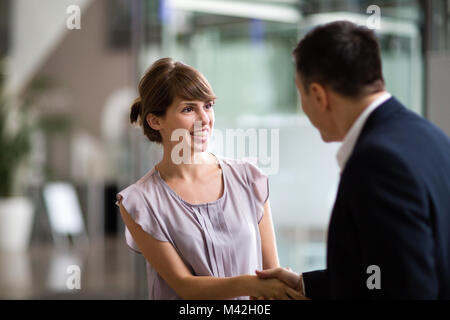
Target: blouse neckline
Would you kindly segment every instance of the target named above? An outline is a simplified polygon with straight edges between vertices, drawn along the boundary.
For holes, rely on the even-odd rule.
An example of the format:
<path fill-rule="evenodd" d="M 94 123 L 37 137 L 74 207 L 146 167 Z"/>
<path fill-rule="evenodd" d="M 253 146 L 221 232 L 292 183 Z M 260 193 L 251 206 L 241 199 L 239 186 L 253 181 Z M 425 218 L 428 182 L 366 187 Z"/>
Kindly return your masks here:
<path fill-rule="evenodd" d="M 176 198 L 180 201 L 189 206 L 194 207 L 211 206 L 215 205 L 219 203 L 224 199 L 227 192 L 227 185 L 225 175 L 224 167 L 222 162 L 221 159 L 212 153 L 209 154 L 213 155 L 216 159 L 216 161 L 222 171 L 223 191 L 222 196 L 218 199 L 214 201 L 195 204 L 189 202 L 185 200 L 168 185 L 161 176 L 159 172 L 156 168 L 156 165 L 153 170 L 155 171 L 158 178 L 158 179 L 166 190 Z"/>

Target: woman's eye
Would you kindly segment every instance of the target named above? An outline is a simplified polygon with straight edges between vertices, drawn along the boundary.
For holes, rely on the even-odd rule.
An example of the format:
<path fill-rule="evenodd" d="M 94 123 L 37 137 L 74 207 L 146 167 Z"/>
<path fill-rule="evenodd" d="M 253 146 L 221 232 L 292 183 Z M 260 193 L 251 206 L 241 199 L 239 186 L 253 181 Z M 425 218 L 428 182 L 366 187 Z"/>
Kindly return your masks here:
<path fill-rule="evenodd" d="M 182 112 L 190 112 L 194 109 L 191 107 L 187 107 L 183 109 Z"/>
<path fill-rule="evenodd" d="M 212 103 L 209 103 L 205 104 L 205 106 L 206 109 L 210 109 L 214 106 L 213 105 Z"/>

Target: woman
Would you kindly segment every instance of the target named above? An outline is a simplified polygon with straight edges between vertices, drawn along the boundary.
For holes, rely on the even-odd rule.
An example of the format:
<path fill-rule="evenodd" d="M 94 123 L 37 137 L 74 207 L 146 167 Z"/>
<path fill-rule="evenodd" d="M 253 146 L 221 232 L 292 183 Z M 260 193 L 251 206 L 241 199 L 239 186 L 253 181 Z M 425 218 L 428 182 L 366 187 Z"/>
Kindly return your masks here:
<path fill-rule="evenodd" d="M 139 121 L 148 140 L 163 144 L 163 158 L 154 168 L 135 183 L 119 193 L 117 203 L 126 226 L 126 241 L 131 248 L 143 254 L 146 259 L 150 299 L 246 299 L 250 296 L 283 299 L 297 297 L 298 293 L 276 279 L 262 280 L 253 275 L 255 270 L 273 268 L 279 266 L 268 198 L 268 179 L 259 169 L 248 162 L 220 159 L 206 151 L 214 123 L 214 94 L 207 80 L 193 68 L 165 57 L 155 62 L 139 83 L 139 98 L 132 104 L 130 119 L 132 123 Z"/>

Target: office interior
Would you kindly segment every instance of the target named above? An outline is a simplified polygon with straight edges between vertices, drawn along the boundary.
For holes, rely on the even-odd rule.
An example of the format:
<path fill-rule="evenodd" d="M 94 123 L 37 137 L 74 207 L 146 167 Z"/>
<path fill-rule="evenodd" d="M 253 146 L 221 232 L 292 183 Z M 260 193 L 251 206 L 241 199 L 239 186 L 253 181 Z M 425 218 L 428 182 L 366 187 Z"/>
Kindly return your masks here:
<path fill-rule="evenodd" d="M 386 88 L 409 108 L 434 123 L 450 136 L 450 0 L 252 0 L 0 0 L 0 59 L 2 116 L 0 120 L 2 157 L 0 207 L 0 299 L 146 299 L 147 289 L 145 259 L 127 247 L 124 237 L 124 224 L 115 203 L 116 193 L 134 182 L 151 169 L 160 160 L 161 148 L 145 139 L 141 129 L 129 124 L 129 107 L 136 97 L 139 79 L 154 61 L 162 57 L 170 57 L 193 66 L 206 76 L 217 97 L 215 108 L 217 131 L 238 130 L 262 132 L 259 143 L 267 143 L 268 149 L 256 154 L 267 159 L 260 168 L 269 175 L 272 213 L 281 265 L 299 272 L 325 268 L 327 228 L 339 180 L 339 170 L 335 159 L 340 143 L 324 143 L 302 111 L 294 82 L 295 72 L 291 53 L 300 38 L 317 25 L 343 19 L 364 25 L 373 20 L 379 7 L 379 24 L 375 30 L 380 43 Z M 235 151 L 213 142 L 211 151 L 222 156 L 236 157 Z M 8 131 L 24 133 L 24 139 L 8 144 Z M 12 197 L 17 200 L 15 207 L 10 207 Z"/>

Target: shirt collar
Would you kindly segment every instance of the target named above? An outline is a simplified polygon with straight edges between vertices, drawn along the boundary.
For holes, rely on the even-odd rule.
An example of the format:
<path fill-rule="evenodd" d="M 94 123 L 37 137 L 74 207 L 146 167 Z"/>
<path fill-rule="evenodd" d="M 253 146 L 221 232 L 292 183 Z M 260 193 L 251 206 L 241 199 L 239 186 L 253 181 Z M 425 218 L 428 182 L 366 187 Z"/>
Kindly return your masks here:
<path fill-rule="evenodd" d="M 337 161 L 340 168 L 340 172 L 342 173 L 347 161 L 351 154 L 354 148 L 356 142 L 365 123 L 370 115 L 376 108 L 382 104 L 392 96 L 390 93 L 386 92 L 379 97 L 375 100 L 367 107 L 364 110 L 359 116 L 353 124 L 343 140 L 342 144 L 337 153 Z"/>

